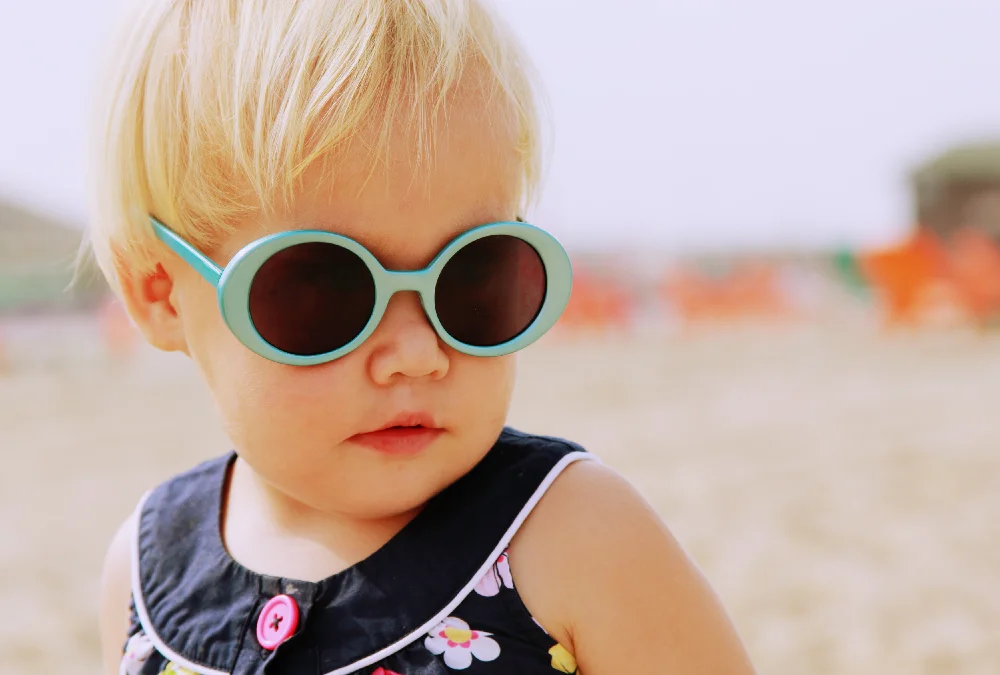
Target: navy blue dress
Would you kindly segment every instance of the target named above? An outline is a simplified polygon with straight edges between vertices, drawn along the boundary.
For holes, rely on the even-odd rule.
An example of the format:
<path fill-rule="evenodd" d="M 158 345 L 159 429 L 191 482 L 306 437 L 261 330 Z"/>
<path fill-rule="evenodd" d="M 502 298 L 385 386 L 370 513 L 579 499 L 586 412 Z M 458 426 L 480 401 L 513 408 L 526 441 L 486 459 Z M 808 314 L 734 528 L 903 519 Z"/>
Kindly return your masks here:
<path fill-rule="evenodd" d="M 481 462 L 463 477 L 430 500 L 421 513 L 372 556 L 319 583 L 259 575 L 241 566 L 225 551 L 220 532 L 221 506 L 234 453 L 205 463 L 155 488 L 139 504 L 133 561 L 132 623 L 121 666 L 122 675 L 199 674 L 268 675 L 446 675 L 459 670 L 474 675 L 527 675 L 577 672 L 573 656 L 546 633 L 522 602 L 510 572 L 506 550 L 521 524 L 560 472 L 572 462 L 591 457 L 578 446 L 564 440 L 530 435 L 506 428 Z"/>

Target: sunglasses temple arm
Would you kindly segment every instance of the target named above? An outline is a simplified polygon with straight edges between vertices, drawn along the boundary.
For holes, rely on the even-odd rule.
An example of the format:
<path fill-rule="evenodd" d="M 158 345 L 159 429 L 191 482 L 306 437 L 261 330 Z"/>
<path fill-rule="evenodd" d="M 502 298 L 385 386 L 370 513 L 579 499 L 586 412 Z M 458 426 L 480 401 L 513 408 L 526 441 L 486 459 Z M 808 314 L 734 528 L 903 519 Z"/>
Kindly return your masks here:
<path fill-rule="evenodd" d="M 223 270 L 210 259 L 178 235 L 157 220 L 151 217 L 150 219 L 157 237 L 162 241 L 204 278 L 216 288 L 219 284 Z"/>

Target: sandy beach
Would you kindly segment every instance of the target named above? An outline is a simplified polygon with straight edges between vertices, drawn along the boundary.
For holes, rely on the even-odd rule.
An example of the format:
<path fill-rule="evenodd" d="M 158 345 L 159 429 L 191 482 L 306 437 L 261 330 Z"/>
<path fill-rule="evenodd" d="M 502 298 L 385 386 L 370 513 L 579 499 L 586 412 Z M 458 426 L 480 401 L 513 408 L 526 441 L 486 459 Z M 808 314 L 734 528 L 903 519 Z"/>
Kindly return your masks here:
<path fill-rule="evenodd" d="M 1000 661 L 1000 337 L 955 330 L 886 336 L 867 326 L 848 328 L 790 327 L 713 330 L 684 335 L 653 331 L 631 336 L 553 336 L 522 354 L 520 379 L 509 422 L 524 429 L 577 439 L 634 482 L 662 516 L 717 589 L 763 675 L 996 674 Z M 0 530 L 4 536 L 0 551 L 0 673 L 80 675 L 100 672 L 95 612 L 99 569 L 109 537 L 147 487 L 228 447 L 207 393 L 184 358 L 141 350 L 131 362 L 111 367 L 87 324 L 7 327 L 10 371 L 0 376 Z"/>

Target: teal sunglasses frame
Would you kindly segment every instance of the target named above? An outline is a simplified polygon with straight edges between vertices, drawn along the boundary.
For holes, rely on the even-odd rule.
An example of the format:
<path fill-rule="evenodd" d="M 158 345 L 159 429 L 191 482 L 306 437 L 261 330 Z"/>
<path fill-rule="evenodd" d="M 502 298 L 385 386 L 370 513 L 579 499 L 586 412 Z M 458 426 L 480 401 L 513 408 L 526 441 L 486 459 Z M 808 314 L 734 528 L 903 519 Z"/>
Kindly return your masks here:
<path fill-rule="evenodd" d="M 310 366 L 329 362 L 348 354 L 367 340 L 378 326 L 393 295 L 405 291 L 417 292 L 430 324 L 443 342 L 457 351 L 474 356 L 493 357 L 513 353 L 533 343 L 555 325 L 568 303 L 572 285 L 572 267 L 568 254 L 558 240 L 546 231 L 523 222 L 495 222 L 476 227 L 462 233 L 446 245 L 424 269 L 413 271 L 386 270 L 368 249 L 351 238 L 324 230 L 292 230 L 267 235 L 248 244 L 235 254 L 225 267 L 221 267 L 175 232 L 154 217 L 149 216 L 156 236 L 216 288 L 219 309 L 224 322 L 241 343 L 260 356 L 278 363 L 296 366 Z M 347 344 L 333 351 L 315 355 L 299 355 L 286 352 L 268 343 L 255 328 L 249 309 L 249 296 L 254 277 L 265 262 L 276 253 L 292 246 L 314 242 L 334 244 L 352 252 L 362 260 L 373 277 L 375 288 L 375 299 L 371 317 L 361 332 Z M 493 346 L 468 345 L 455 339 L 442 327 L 435 308 L 435 288 L 441 272 L 452 257 L 467 245 L 480 239 L 496 235 L 512 236 L 529 244 L 537 253 L 543 265 L 546 278 L 545 296 L 538 314 L 522 332 L 507 342 Z"/>

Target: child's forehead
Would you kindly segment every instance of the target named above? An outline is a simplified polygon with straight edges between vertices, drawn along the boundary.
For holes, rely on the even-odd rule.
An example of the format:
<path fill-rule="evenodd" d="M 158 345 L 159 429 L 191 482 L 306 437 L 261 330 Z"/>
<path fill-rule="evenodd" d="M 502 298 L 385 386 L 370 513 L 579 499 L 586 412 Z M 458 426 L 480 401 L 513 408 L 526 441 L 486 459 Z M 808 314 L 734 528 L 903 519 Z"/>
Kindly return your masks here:
<path fill-rule="evenodd" d="M 308 169 L 284 208 L 261 215 L 237 238 L 240 245 L 264 234 L 295 229 L 319 229 L 343 234 L 367 247 L 386 264 L 398 269 L 426 265 L 437 251 L 461 232 L 483 224 L 514 219 L 521 195 L 520 159 L 513 140 L 475 120 L 456 116 L 439 133 L 433 157 L 419 158 L 405 133 L 394 134 L 386 156 L 374 159 L 364 139 Z"/>

